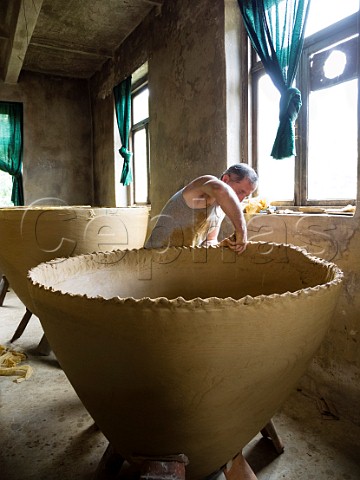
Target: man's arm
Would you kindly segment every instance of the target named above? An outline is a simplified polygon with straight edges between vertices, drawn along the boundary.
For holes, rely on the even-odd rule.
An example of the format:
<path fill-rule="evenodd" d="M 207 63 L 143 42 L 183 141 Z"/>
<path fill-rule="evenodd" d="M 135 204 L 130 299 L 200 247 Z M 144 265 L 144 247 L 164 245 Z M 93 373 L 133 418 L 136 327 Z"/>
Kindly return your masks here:
<path fill-rule="evenodd" d="M 210 175 L 206 175 L 198 178 L 185 187 L 183 194 L 184 200 L 190 208 L 203 208 L 207 205 L 212 205 L 215 201 L 219 205 L 234 225 L 235 235 L 234 239 L 228 238 L 221 243 L 228 246 L 239 253 L 245 250 L 247 241 L 247 232 L 245 219 L 242 210 L 241 203 L 232 188 L 222 181 Z"/>
<path fill-rule="evenodd" d="M 214 227 L 207 236 L 205 241 L 204 241 L 202 245 L 210 246 L 213 245 L 218 245 L 218 235 L 220 230 L 220 226 L 216 227 Z"/>

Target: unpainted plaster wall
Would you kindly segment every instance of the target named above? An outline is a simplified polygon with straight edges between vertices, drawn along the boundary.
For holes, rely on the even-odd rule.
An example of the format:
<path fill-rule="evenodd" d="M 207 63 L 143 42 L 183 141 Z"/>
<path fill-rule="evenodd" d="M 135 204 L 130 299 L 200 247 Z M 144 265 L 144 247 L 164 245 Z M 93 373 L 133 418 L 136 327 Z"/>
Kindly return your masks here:
<path fill-rule="evenodd" d="M 114 135 L 115 112 L 114 107 L 113 88 L 126 78 L 147 61 L 151 52 L 153 40 L 156 36 L 154 30 L 158 20 L 153 10 L 115 53 L 114 60 L 109 60 L 97 74 L 93 76 L 90 82 L 91 101 L 93 116 L 94 160 L 94 204 L 101 206 L 125 206 L 127 196 L 126 187 L 119 185 L 120 177 L 117 172 L 114 178 L 116 170 L 121 172 L 123 162 L 118 152 L 120 139 L 118 132 Z M 124 203 L 116 204 L 115 182 L 117 183 L 118 193 Z M 117 161 L 117 169 L 114 168 Z"/>
<path fill-rule="evenodd" d="M 111 178 L 113 156 L 104 157 L 101 151 L 110 139 L 107 132 L 111 130 L 113 115 L 106 117 L 101 114 L 104 109 L 108 110 L 107 104 L 112 102 L 112 88 L 147 60 L 149 64 L 150 111 L 151 181 L 150 193 L 152 208 L 152 215 L 156 215 L 170 196 L 194 177 L 203 174 L 220 174 L 226 167 L 226 95 L 224 33 L 224 6 L 222 2 L 174 0 L 164 2 L 161 15 L 149 17 L 128 39 L 117 53 L 115 63 L 109 62 L 104 69 L 92 82 L 94 121 L 95 154 L 94 158 L 95 172 L 102 173 L 95 176 L 95 201 L 101 204 L 108 201 L 107 185 Z"/>
<path fill-rule="evenodd" d="M 112 95 L 109 95 L 103 99 L 95 102 L 94 107 L 93 128 L 94 160 L 94 204 L 98 206 L 115 206 L 115 162 L 114 133 L 114 104 Z"/>
<path fill-rule="evenodd" d="M 359 225 L 360 213 L 354 217 L 347 217 L 327 215 L 258 215 L 253 217 L 248 224 L 249 239 L 255 241 L 272 241 L 282 243 L 291 243 L 304 248 L 311 253 L 319 257 L 337 264 L 344 273 L 344 279 L 342 293 L 328 333 L 300 386 L 306 391 L 320 398 L 324 398 L 333 413 L 350 419 L 360 425 L 360 299 L 358 293 L 360 286 L 360 232 Z"/>
<path fill-rule="evenodd" d="M 24 134 L 23 167 L 25 204 L 29 205 L 40 200 L 44 203 L 77 205 L 92 204 L 93 200 L 92 147 L 91 115 L 88 85 L 87 81 L 79 80 L 63 79 L 23 71 L 17 84 L 8 84 L 0 83 L 0 100 L 22 102 L 24 111 Z"/>
<path fill-rule="evenodd" d="M 241 17 L 239 14 L 239 7 L 236 0 L 225 0 L 225 43 L 226 65 L 226 101 L 227 123 L 227 166 L 244 161 L 241 155 L 241 139 L 240 132 L 244 123 L 241 118 L 241 99 L 246 96 L 241 96 L 241 70 L 243 67 L 241 60 L 241 46 L 239 40 L 241 37 Z"/>
<path fill-rule="evenodd" d="M 156 49 L 149 61 L 150 103 L 150 116 L 152 120 L 150 131 L 151 139 L 151 187 L 152 215 L 157 214 L 170 196 L 198 175 L 207 174 L 219 175 L 226 167 L 226 90 L 224 34 L 224 5 L 220 2 L 210 2 L 203 0 L 196 2 L 179 0 L 171 3 L 167 2 L 161 25 L 162 34 L 157 37 Z"/>

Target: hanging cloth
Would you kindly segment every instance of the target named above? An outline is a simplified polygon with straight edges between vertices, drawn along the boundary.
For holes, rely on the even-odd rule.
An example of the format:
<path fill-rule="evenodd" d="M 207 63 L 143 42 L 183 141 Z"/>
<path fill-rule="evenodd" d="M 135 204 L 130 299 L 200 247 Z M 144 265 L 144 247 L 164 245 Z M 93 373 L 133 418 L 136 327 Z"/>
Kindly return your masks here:
<path fill-rule="evenodd" d="M 129 137 L 131 117 L 131 75 L 113 89 L 117 122 L 122 145 L 119 151 L 120 154 L 124 159 L 121 177 L 121 183 L 126 186 L 132 182 L 131 161 L 132 153 L 128 150 L 129 144 Z"/>
<path fill-rule="evenodd" d="M 305 28 L 311 0 L 238 0 L 240 9 L 248 35 L 253 46 L 260 58 L 266 71 L 281 94 L 278 129 L 271 155 L 274 159 L 282 159 L 296 155 L 294 125 L 302 104 L 300 91 L 292 86 L 294 81 L 303 47 Z"/>
<path fill-rule="evenodd" d="M 23 146 L 23 107 L 21 103 L 9 102 L 0 102 L 0 170 L 9 173 L 13 179 L 13 185 L 11 199 L 15 206 L 19 206 L 24 205 L 24 196 L 23 189 L 22 168 Z"/>

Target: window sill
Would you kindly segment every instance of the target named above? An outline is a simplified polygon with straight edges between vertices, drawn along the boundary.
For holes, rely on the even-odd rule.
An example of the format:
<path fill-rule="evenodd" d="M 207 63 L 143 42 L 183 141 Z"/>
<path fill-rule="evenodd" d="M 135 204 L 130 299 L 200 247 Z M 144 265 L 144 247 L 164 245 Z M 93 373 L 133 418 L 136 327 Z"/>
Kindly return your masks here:
<path fill-rule="evenodd" d="M 288 206 L 290 207 L 283 206 L 279 206 L 275 208 L 277 209 L 269 208 L 258 212 L 254 212 L 254 215 L 291 215 L 300 216 L 304 215 L 337 216 L 343 216 L 354 217 L 356 210 L 356 206 L 348 205 L 344 207 L 326 207 L 310 206 L 298 207 Z"/>

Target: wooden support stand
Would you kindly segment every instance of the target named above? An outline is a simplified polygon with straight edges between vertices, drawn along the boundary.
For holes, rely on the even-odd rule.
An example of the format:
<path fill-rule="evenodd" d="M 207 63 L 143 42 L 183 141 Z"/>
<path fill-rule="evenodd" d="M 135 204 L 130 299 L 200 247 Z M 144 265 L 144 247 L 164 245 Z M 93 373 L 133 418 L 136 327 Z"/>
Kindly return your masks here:
<path fill-rule="evenodd" d="M 3 274 L 0 283 L 0 306 L 2 306 L 7 292 L 9 287 L 9 283 L 7 279 Z"/>
<path fill-rule="evenodd" d="M 13 336 L 10 341 L 11 343 L 15 341 L 20 338 L 24 331 L 32 315 L 32 313 L 30 310 L 26 309 L 26 311 L 15 332 Z M 46 356 L 50 354 L 51 350 L 51 348 L 45 335 L 44 333 L 36 349 L 37 353 L 40 355 Z"/>
<path fill-rule="evenodd" d="M 275 426 L 272 420 L 270 420 L 261 431 L 261 433 L 265 438 L 269 438 L 271 439 L 275 449 L 278 454 L 280 454 L 284 452 L 284 445 L 281 439 L 277 433 Z"/>
<path fill-rule="evenodd" d="M 223 472 L 227 480 L 258 480 L 255 474 L 241 453 L 240 453 L 223 468 Z M 276 430 L 274 423 L 271 419 L 264 427 L 261 431 L 262 437 L 269 438 L 272 442 L 274 447 L 277 453 L 280 454 L 284 452 L 284 445 Z"/>
<path fill-rule="evenodd" d="M 131 475 L 128 474 L 122 475 L 121 470 L 125 461 L 123 457 L 116 452 L 110 444 L 109 444 L 99 464 L 95 474 L 94 480 L 185 480 L 186 473 L 185 468 L 189 462 L 187 457 L 183 454 L 159 457 L 133 457 L 129 468 Z M 219 475 L 221 471 L 227 480 L 257 480 L 257 477 L 244 457 L 241 452 L 218 471 Z M 265 437 L 271 439 L 278 454 L 284 453 L 284 445 L 276 430 L 274 423 L 271 419 L 260 432 Z M 213 474 L 210 478 L 216 478 Z"/>
<path fill-rule="evenodd" d="M 258 480 L 255 474 L 241 453 L 239 453 L 234 459 L 229 462 L 223 470 L 226 480 Z"/>
<path fill-rule="evenodd" d="M 32 313 L 30 310 L 26 309 L 26 311 L 23 317 L 14 334 L 10 341 L 11 343 L 18 339 L 21 336 L 25 329 L 32 315 Z"/>
<path fill-rule="evenodd" d="M 119 476 L 121 468 L 125 460 L 121 455 L 117 454 L 111 445 L 109 444 L 99 463 L 99 464 L 95 473 L 94 480 L 116 480 Z"/>
<path fill-rule="evenodd" d="M 36 352 L 40 355 L 44 356 L 48 356 L 50 354 L 51 350 L 50 344 L 49 343 L 45 335 L 44 333 L 36 349 Z"/>

